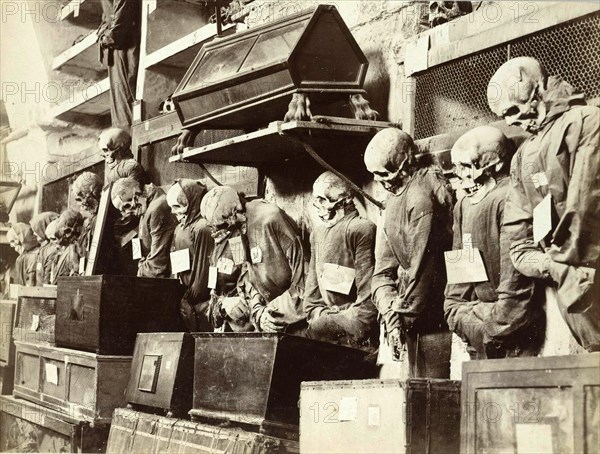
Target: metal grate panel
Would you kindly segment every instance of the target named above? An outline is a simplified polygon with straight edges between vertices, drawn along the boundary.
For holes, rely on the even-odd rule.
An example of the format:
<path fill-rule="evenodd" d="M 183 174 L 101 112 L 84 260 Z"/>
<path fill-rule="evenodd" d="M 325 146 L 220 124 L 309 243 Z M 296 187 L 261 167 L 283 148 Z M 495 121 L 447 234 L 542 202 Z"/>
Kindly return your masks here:
<path fill-rule="evenodd" d="M 510 58 L 520 56 L 531 56 L 540 60 L 546 67 L 550 75 L 559 75 L 586 94 L 587 99 L 600 97 L 600 14 L 593 14 L 493 48 L 440 65 L 415 76 L 416 82 L 415 117 L 415 138 L 419 139 L 493 122 L 499 120 L 488 108 L 486 96 L 487 84 L 497 68 Z"/>

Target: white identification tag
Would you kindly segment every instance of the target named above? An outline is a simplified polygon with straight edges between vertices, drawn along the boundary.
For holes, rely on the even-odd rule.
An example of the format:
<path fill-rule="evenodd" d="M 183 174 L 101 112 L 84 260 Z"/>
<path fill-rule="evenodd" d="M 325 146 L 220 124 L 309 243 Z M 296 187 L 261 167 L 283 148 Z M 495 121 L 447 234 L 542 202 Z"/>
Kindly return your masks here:
<path fill-rule="evenodd" d="M 40 323 L 40 319 L 39 315 L 35 314 L 32 316 L 31 328 L 30 326 L 31 331 L 37 331 L 39 327 Z"/>
<path fill-rule="evenodd" d="M 533 209 L 533 237 L 535 243 L 542 241 L 552 229 L 552 199 L 551 194 L 547 194 L 545 198 Z"/>
<path fill-rule="evenodd" d="M 79 275 L 83 275 L 85 272 L 85 258 L 83 257 L 82 256 L 79 260 L 79 267 L 78 271 Z"/>
<path fill-rule="evenodd" d="M 234 266 L 234 262 L 232 260 L 223 257 L 218 260 L 217 264 L 217 268 L 219 272 L 229 275 L 233 273 Z"/>
<path fill-rule="evenodd" d="M 190 253 L 189 248 L 188 248 L 170 253 L 170 258 L 172 273 L 175 274 L 185 272 L 190 270 Z"/>
<path fill-rule="evenodd" d="M 141 243 L 141 242 L 140 238 L 133 238 L 132 241 L 132 256 L 133 260 L 138 260 L 142 258 Z"/>
<path fill-rule="evenodd" d="M 444 253 L 448 284 L 458 284 L 484 282 L 488 281 L 487 273 L 479 249 L 475 248 L 470 248 L 458 250 L 448 251 Z"/>
<path fill-rule="evenodd" d="M 541 172 L 534 174 L 531 176 L 532 180 L 533 183 L 536 188 L 539 188 L 543 186 L 548 186 L 548 180 L 546 175 L 545 172 Z"/>
<path fill-rule="evenodd" d="M 239 265 L 245 262 L 245 258 L 244 249 L 241 237 L 237 236 L 239 237 L 230 238 L 228 241 L 231 252 L 233 257 L 233 261 L 235 265 Z"/>
<path fill-rule="evenodd" d="M 473 242 L 472 241 L 472 237 L 471 233 L 463 233 L 462 236 L 462 244 L 463 248 L 467 248 L 472 247 Z"/>
<path fill-rule="evenodd" d="M 38 271 L 42 271 L 43 268 L 42 263 L 38 262 L 36 264 L 36 270 Z"/>
<path fill-rule="evenodd" d="M 321 281 L 323 286 L 326 290 L 346 295 L 350 294 L 355 278 L 355 271 L 353 268 L 345 267 L 340 265 L 325 263 L 323 266 L 323 271 L 321 274 Z"/>
<path fill-rule="evenodd" d="M 261 248 L 258 246 L 254 246 L 256 247 L 251 248 L 250 255 L 251 253 L 251 260 L 252 264 L 257 264 L 262 262 L 263 257 Z"/>
<path fill-rule="evenodd" d="M 47 382 L 56 385 L 58 385 L 58 367 L 54 364 L 50 363 L 46 363 L 45 366 L 45 377 Z"/>
<path fill-rule="evenodd" d="M 211 266 L 209 267 L 208 284 L 208 288 L 212 289 L 216 289 L 217 285 L 217 281 L 218 269 L 215 267 Z"/>

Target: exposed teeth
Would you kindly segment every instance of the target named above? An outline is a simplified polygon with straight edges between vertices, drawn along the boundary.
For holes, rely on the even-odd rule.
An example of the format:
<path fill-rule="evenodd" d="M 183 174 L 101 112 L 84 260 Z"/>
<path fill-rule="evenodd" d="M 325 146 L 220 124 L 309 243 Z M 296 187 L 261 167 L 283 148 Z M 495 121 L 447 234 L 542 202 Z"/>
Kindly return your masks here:
<path fill-rule="evenodd" d="M 477 183 L 476 183 L 471 186 L 467 187 L 463 187 L 463 188 L 467 194 L 468 195 L 472 195 L 482 188 L 482 185 Z"/>

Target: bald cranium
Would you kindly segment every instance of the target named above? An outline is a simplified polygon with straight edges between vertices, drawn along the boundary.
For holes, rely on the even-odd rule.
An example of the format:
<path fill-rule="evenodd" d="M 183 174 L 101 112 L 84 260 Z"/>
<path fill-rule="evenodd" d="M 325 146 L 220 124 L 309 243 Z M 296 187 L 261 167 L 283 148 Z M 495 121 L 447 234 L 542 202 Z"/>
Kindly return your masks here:
<path fill-rule="evenodd" d="M 103 183 L 99 176 L 91 172 L 84 172 L 73 182 L 72 190 L 75 197 L 75 201 L 80 205 L 82 209 L 92 215 L 96 215 L 98 210 Z"/>
<path fill-rule="evenodd" d="M 490 126 L 480 126 L 469 131 L 458 139 L 451 150 L 451 158 L 454 168 L 454 172 L 461 181 L 461 187 L 474 205 L 482 200 L 495 186 L 499 176 L 505 175 L 510 163 L 514 150 L 513 142 L 509 139 L 498 129 Z"/>
<path fill-rule="evenodd" d="M 401 130 L 393 128 L 387 128 L 377 133 L 372 139 L 368 145 L 364 156 L 364 160 L 367 170 L 373 174 L 375 181 L 380 182 L 385 189 L 390 192 L 395 194 L 403 185 L 408 175 L 409 168 L 414 160 L 416 147 L 411 136 Z"/>
<path fill-rule="evenodd" d="M 103 131 L 100 135 L 98 141 L 98 146 L 104 159 L 107 164 L 113 164 L 117 160 L 124 159 L 129 157 L 132 139 L 129 133 L 119 128 L 110 128 Z"/>
<path fill-rule="evenodd" d="M 519 57 L 510 60 L 503 64 L 492 77 L 488 85 L 487 96 L 490 109 L 497 115 L 505 120 L 508 125 L 518 126 L 527 131 L 534 134 L 538 131 L 546 116 L 546 107 L 540 95 L 546 90 L 547 74 L 544 68 L 536 59 L 529 57 Z"/>
<path fill-rule="evenodd" d="M 315 181 L 313 185 L 313 204 L 317 211 L 318 217 L 326 224 L 331 226 L 338 222 L 344 216 L 345 212 L 344 208 L 353 201 L 353 191 L 349 184 L 333 173 L 328 171 L 320 175 Z"/>
<path fill-rule="evenodd" d="M 174 183 L 168 191 L 166 197 L 167 202 L 170 207 L 173 214 L 176 218 L 180 225 L 185 225 L 187 219 L 187 215 L 189 206 L 189 202 L 187 197 L 179 183 Z"/>

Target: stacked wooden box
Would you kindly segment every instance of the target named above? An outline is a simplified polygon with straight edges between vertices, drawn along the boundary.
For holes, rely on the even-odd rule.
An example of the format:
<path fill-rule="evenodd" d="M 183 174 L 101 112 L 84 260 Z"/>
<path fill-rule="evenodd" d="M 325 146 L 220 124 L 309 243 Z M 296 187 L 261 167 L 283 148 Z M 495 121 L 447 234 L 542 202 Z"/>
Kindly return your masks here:
<path fill-rule="evenodd" d="M 122 276 L 91 276 L 83 277 L 59 278 L 58 288 L 22 288 L 18 301 L 19 308 L 14 325 L 14 397 L 4 396 L 0 402 L 2 413 L 2 429 L 0 433 L 0 451 L 30 449 L 42 451 L 65 450 L 75 452 L 105 452 L 113 410 L 126 405 L 125 392 L 129 378 L 135 338 L 138 331 L 176 331 L 180 329 L 177 305 L 183 293 L 181 285 L 174 279 L 150 279 Z"/>

